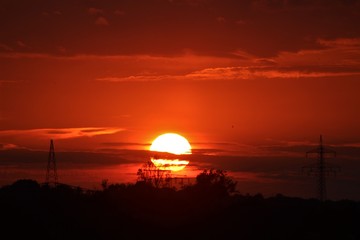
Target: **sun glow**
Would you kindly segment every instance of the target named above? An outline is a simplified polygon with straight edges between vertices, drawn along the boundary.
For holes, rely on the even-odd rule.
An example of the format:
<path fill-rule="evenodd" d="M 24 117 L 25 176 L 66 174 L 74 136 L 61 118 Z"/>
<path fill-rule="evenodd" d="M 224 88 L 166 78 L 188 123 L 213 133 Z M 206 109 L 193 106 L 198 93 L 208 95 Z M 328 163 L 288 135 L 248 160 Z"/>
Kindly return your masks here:
<path fill-rule="evenodd" d="M 168 153 L 176 155 L 175 159 L 167 159 L 171 157 L 168 154 L 166 157 L 156 156 L 151 158 L 151 160 L 156 167 L 163 170 L 179 171 L 185 168 L 189 161 L 185 160 L 180 160 L 179 155 L 187 154 L 191 154 L 191 146 L 187 139 L 182 136 L 178 134 L 172 133 L 167 133 L 159 136 L 153 141 L 150 147 L 150 151 L 157 152 Z"/>

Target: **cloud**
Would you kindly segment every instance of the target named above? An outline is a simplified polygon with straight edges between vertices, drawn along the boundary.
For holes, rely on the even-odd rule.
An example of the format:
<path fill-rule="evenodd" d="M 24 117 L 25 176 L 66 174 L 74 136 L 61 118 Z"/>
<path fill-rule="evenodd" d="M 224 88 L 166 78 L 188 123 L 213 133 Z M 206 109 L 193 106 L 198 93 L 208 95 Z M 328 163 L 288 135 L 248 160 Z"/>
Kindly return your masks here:
<path fill-rule="evenodd" d="M 96 80 L 106 82 L 143 82 L 166 81 L 208 81 L 241 80 L 284 78 L 313 78 L 357 76 L 360 74 L 360 38 L 340 38 L 331 40 L 319 39 L 317 41 L 321 49 L 301 50 L 294 52 L 280 52 L 277 56 L 266 58 L 257 56 L 240 49 L 232 52 L 226 56 L 216 57 L 182 53 L 181 55 L 162 56 L 152 55 L 86 55 L 82 54 L 78 55 L 54 55 L 39 53 L 4 52 L 0 54 L 2 58 L 20 59 L 24 58 L 35 59 L 50 59 L 68 61 L 112 61 L 117 62 L 117 65 L 130 70 L 117 75 L 118 71 L 114 70 L 115 74 L 95 77 Z"/>
<path fill-rule="evenodd" d="M 360 75 L 360 69 L 356 72 L 325 72 L 307 71 L 269 68 L 249 67 L 222 67 L 220 68 L 208 68 L 183 75 L 142 75 L 119 77 L 113 77 L 115 76 L 97 78 L 96 81 L 119 82 L 141 82 L 164 81 L 185 81 L 189 80 L 202 81 L 212 81 L 248 80 L 264 78 L 266 79 L 281 78 L 315 78 L 328 77 L 351 76 L 356 76 Z"/>
<path fill-rule="evenodd" d="M 332 48 L 337 48 L 342 47 L 340 48 L 347 47 L 360 47 L 360 38 L 339 38 L 337 39 L 328 40 L 324 39 L 318 39 L 318 43 L 324 46 Z"/>
<path fill-rule="evenodd" d="M 2 43 L 0 43 L 0 50 L 3 49 L 1 50 L 9 51 L 13 51 L 13 49 L 7 45 Z"/>
<path fill-rule="evenodd" d="M 357 142 L 353 143 L 347 143 L 341 144 L 338 146 L 347 147 L 351 147 L 360 148 L 360 142 Z"/>
<path fill-rule="evenodd" d="M 103 143 L 102 144 L 102 145 L 112 147 L 125 147 L 129 146 L 134 147 L 147 147 L 150 145 L 146 143 L 142 143 L 126 142 L 105 142 Z"/>
<path fill-rule="evenodd" d="M 225 80 L 247 79 L 264 78 L 288 78 L 311 77 L 316 77 L 323 74 L 321 73 L 304 73 L 297 71 L 283 71 L 267 69 L 260 69 L 236 67 L 237 68 L 225 68 L 205 69 L 189 75 L 193 77 L 200 80 L 204 79 L 204 80 L 208 79 L 213 80 L 219 79 L 220 80 L 224 79 Z"/>
<path fill-rule="evenodd" d="M 28 53 L 16 52 L 13 52 L 9 53 L 4 53 L 0 54 L 1 59 L 2 58 L 19 59 L 47 59 L 51 58 L 58 59 L 59 57 L 52 55 L 40 53 Z"/>
<path fill-rule="evenodd" d="M 360 76 L 360 38 L 341 38 L 331 40 L 317 39 L 318 43 L 324 48 L 309 50 L 300 50 L 296 52 L 280 52 L 277 56 L 269 58 L 261 58 L 242 50 L 236 50 L 231 55 L 237 57 L 231 62 L 229 58 L 218 58 L 218 66 L 206 67 L 200 68 L 180 74 L 137 74 L 126 76 L 106 76 L 98 78 L 95 80 L 113 82 L 117 82 L 140 81 L 138 82 L 193 80 L 197 81 L 236 80 L 248 80 L 262 78 L 268 79 L 279 78 L 314 78 L 356 76 Z M 181 59 L 181 57 L 170 57 L 167 59 Z M 158 61 L 149 57 L 148 61 Z M 229 60 L 227 67 L 225 59 Z M 193 55 L 192 57 L 201 57 Z"/>
<path fill-rule="evenodd" d="M 150 82 L 154 81 L 173 80 L 178 80 L 182 77 L 181 76 L 169 75 L 137 75 L 139 76 L 135 76 L 115 77 L 103 77 L 95 79 L 98 81 L 111 82 Z"/>
<path fill-rule="evenodd" d="M 104 13 L 104 10 L 99 8 L 97 8 L 91 7 L 87 9 L 88 14 L 93 15 L 99 15 Z"/>
<path fill-rule="evenodd" d="M 358 1 L 328 1 L 324 0 L 314 1 L 300 1 L 292 0 L 294 1 L 282 0 L 253 0 L 249 1 L 254 9 L 260 10 L 266 12 L 279 13 L 283 12 L 306 11 L 314 11 L 319 9 L 324 10 L 328 10 L 327 11 L 336 9 L 337 10 L 344 8 L 358 8 Z"/>
<path fill-rule="evenodd" d="M 98 17 L 95 22 L 95 25 L 100 26 L 108 26 L 110 25 L 108 21 L 105 17 Z"/>
<path fill-rule="evenodd" d="M 125 130 L 122 128 L 108 128 L 88 127 L 83 128 L 54 128 L 38 129 L 16 130 L 4 130 L 0 131 L 0 136 L 4 137 L 5 136 L 17 136 L 38 137 L 42 138 L 61 139 L 68 139 L 82 137 L 91 137 L 101 135 L 113 134 Z"/>
<path fill-rule="evenodd" d="M 85 166 L 92 167 L 96 167 L 100 168 L 109 165 L 115 165 L 129 163 L 137 163 L 130 158 L 124 158 L 119 154 L 109 153 L 105 152 L 75 151 L 60 151 L 56 150 L 56 159 L 59 160 L 58 164 L 61 164 L 61 169 L 78 168 L 82 168 Z M 17 165 L 17 167 L 29 167 L 30 164 L 34 167 L 43 167 L 46 162 L 49 150 L 47 149 L 43 151 L 26 149 L 24 148 L 10 148 L 6 149 L 2 149 L 0 152 L 0 166 L 3 167 L 14 165 Z M 133 153 L 144 157 L 144 154 L 138 153 Z"/>
<path fill-rule="evenodd" d="M 180 61 L 189 61 L 189 56 L 184 56 L 168 57 L 164 56 L 142 55 L 121 55 L 89 54 L 64 55 L 57 55 L 42 53 L 32 52 L 34 53 L 18 52 L 12 52 L 10 53 L 0 53 L 0 58 L 25 59 L 42 59 L 65 60 L 97 60 L 95 61 L 106 60 L 137 61 L 167 61 L 165 62 L 173 61 L 177 63 Z M 206 57 L 193 55 L 190 60 L 195 61 L 193 60 L 203 61 L 207 61 L 207 58 L 215 62 L 218 58 L 217 57 L 209 58 Z M 63 48 L 62 46 L 59 47 Z"/>
<path fill-rule="evenodd" d="M 19 145 L 8 143 L 3 143 L 5 144 L 0 143 L 0 150 L 5 150 L 14 149 L 18 149 L 22 147 L 17 146 Z"/>
<path fill-rule="evenodd" d="M 237 20 L 236 19 L 235 24 L 240 25 L 245 25 L 246 23 L 246 21 L 242 20 Z"/>
<path fill-rule="evenodd" d="M 10 13 L 3 16 L 3 32 L 14 32 L 23 33 L 23 36 L 8 34 L 4 38 L 4 43 L 14 43 L 19 37 L 35 49 L 41 49 L 45 52 L 52 52 L 53 42 L 46 36 L 50 35 L 62 42 L 67 42 L 67 48 L 79 54 L 84 53 L 90 54 L 112 52 L 119 54 L 125 53 L 134 54 L 147 54 L 156 52 L 158 54 L 179 54 L 185 48 L 206 54 L 219 56 L 239 48 L 263 56 L 274 56 L 280 51 L 286 50 L 293 51 L 305 48 L 313 49 L 316 45 L 316 37 L 321 36 L 331 36 L 342 37 L 351 35 L 358 36 L 357 27 L 359 6 L 358 1 L 262 1 L 214 1 L 198 0 L 175 1 L 141 0 L 141 4 L 136 1 L 125 1 L 120 4 L 116 1 L 111 0 L 104 2 L 87 1 L 75 5 L 69 1 L 64 2 L 60 5 L 54 2 L 48 3 L 45 15 L 67 15 L 62 21 L 51 21 L 53 28 L 49 28 L 48 24 L 35 24 L 45 18 L 41 14 L 41 9 L 31 8 L 31 4 L 5 4 L 4 11 Z M 121 33 L 117 30 L 104 32 L 100 36 L 96 29 L 87 29 L 87 21 L 75 20 L 81 18 L 80 13 L 86 14 L 101 25 L 106 25 L 121 26 Z M 36 42 L 31 41 L 31 33 L 39 32 Z M 89 39 L 97 39 L 89 44 L 78 44 Z M 126 11 L 126 22 L 120 17 L 114 17 L 113 15 L 123 15 Z M 69 32 L 77 32 L 86 30 L 86 34 L 69 34 Z M 221 23 L 225 21 L 228 27 L 224 28 L 223 24 L 214 24 L 215 20 Z M 111 44 L 104 48 L 105 43 Z M 29 27 L 24 30 L 24 24 Z M 171 26 L 176 26 L 175 32 Z M 28 15 L 32 18 L 23 18 Z M 185 22 L 183 16 L 187 18 Z"/>
<path fill-rule="evenodd" d="M 118 9 L 114 11 L 114 14 L 120 16 L 124 15 L 126 13 L 123 11 Z"/>
<path fill-rule="evenodd" d="M 216 18 L 216 21 L 220 23 L 225 23 L 226 21 L 226 19 L 224 17 L 220 16 Z"/>
<path fill-rule="evenodd" d="M 340 38 L 331 40 L 318 39 L 317 42 L 324 47 L 320 49 L 306 50 L 302 50 L 295 52 L 280 52 L 276 58 L 272 58 L 281 66 L 292 66 L 300 68 L 308 67 L 317 68 L 324 67 L 341 69 L 345 70 L 351 67 L 359 72 L 360 68 L 360 38 Z"/>
<path fill-rule="evenodd" d="M 16 42 L 16 43 L 19 47 L 26 48 L 27 46 L 25 43 L 19 40 L 17 41 Z"/>
<path fill-rule="evenodd" d="M 0 86 L 4 85 L 5 84 L 10 84 L 19 82 L 21 81 L 9 80 L 0 80 Z"/>
<path fill-rule="evenodd" d="M 43 10 L 42 15 L 47 17 L 50 16 L 60 16 L 64 13 L 60 12 L 62 11 L 56 10 L 51 12 L 45 11 L 44 12 Z"/>
<path fill-rule="evenodd" d="M 91 7 L 87 9 L 88 14 L 90 15 L 97 16 L 97 17 L 95 21 L 95 25 L 100 26 L 108 26 L 110 25 L 108 21 L 105 17 L 104 17 L 100 15 L 104 14 L 104 10 L 99 8 L 97 8 Z"/>

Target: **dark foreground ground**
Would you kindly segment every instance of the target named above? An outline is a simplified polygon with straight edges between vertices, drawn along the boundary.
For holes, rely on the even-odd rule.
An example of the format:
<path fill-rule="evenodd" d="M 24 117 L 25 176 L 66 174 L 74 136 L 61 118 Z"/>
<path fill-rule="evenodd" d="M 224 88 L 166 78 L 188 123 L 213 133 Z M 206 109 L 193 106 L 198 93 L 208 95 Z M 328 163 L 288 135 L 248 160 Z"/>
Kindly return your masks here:
<path fill-rule="evenodd" d="M 181 190 L 177 190 L 166 188 L 155 188 L 141 182 L 132 185 L 118 184 L 106 186 L 101 191 L 89 192 L 63 185 L 59 185 L 55 187 L 43 186 L 32 180 L 19 180 L 11 185 L 2 187 L 0 191 L 0 216 L 1 220 L 0 231 L 0 239 L 157 239 L 296 239 L 360 239 L 360 202 L 348 201 L 332 201 L 320 202 L 314 199 L 291 198 L 280 195 L 264 199 L 260 194 L 254 196 L 235 194 L 229 194 L 219 187 L 194 185 Z"/>

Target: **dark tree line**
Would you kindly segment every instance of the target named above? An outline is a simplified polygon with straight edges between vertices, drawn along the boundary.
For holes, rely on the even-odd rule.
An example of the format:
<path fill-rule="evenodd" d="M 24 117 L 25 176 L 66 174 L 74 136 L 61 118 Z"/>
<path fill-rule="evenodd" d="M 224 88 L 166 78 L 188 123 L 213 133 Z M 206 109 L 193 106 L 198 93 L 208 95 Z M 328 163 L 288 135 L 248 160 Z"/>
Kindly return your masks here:
<path fill-rule="evenodd" d="M 87 191 L 61 184 L 54 186 L 41 185 L 33 180 L 19 180 L 10 185 L 1 187 L 0 194 L 1 239 L 188 239 L 324 239 L 360 239 L 360 202 L 347 200 L 319 202 L 315 199 L 290 198 L 279 194 L 273 197 L 265 198 L 260 194 L 252 195 L 244 195 L 234 192 L 236 184 L 224 171 L 211 169 L 203 172 L 197 176 L 195 184 L 187 186 L 180 190 L 166 187 L 159 188 L 154 186 L 147 181 L 139 181 L 133 184 L 109 184 L 104 180 L 102 190 L 94 191 Z"/>

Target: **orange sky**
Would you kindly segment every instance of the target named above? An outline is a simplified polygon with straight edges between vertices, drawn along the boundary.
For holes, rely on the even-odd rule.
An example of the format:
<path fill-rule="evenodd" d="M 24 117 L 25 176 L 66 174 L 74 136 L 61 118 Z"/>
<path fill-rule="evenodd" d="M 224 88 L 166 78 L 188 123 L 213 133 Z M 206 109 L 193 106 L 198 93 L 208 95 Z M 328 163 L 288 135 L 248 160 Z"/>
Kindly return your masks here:
<path fill-rule="evenodd" d="M 50 137 L 54 139 L 56 151 L 83 154 L 80 158 L 73 157 L 78 169 L 86 169 L 90 163 L 105 168 L 111 164 L 140 163 L 148 157 L 146 152 L 152 140 L 161 133 L 176 132 L 186 137 L 194 148 L 191 164 L 195 170 L 213 166 L 222 168 L 240 176 L 250 176 L 242 186 L 248 190 L 272 193 L 279 191 L 295 195 L 304 195 L 307 190 L 290 192 L 290 185 L 296 182 L 302 186 L 307 180 L 295 173 L 305 162 L 304 153 L 316 144 L 321 133 L 325 142 L 339 150 L 339 163 L 343 165 L 344 178 L 338 180 L 339 189 L 345 189 L 335 197 L 359 198 L 350 186 L 359 186 L 360 123 L 360 1 L 304 1 L 258 0 L 236 1 L 205 0 L 69 1 L 25 1 L 3 0 L 0 4 L 0 155 L 3 179 L 11 179 L 11 166 L 20 168 L 41 160 L 30 156 L 35 151 L 47 151 Z M 30 151 L 27 163 L 18 152 Z M 25 170 L 15 176 L 27 177 Z M 115 180 L 127 179 L 120 174 Z"/>

